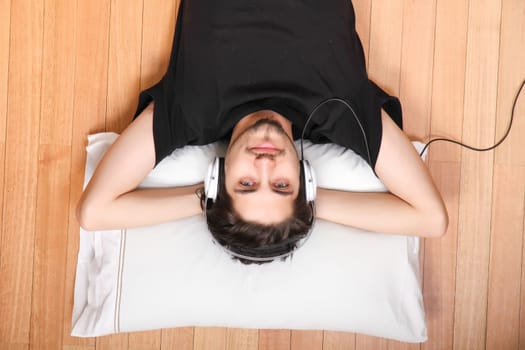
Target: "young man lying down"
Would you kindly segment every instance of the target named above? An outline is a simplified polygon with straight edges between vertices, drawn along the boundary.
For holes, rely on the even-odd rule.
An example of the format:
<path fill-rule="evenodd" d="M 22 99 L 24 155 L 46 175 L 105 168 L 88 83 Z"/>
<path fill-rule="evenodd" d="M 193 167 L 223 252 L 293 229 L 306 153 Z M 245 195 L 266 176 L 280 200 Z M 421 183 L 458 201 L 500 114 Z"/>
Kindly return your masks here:
<path fill-rule="evenodd" d="M 151 225 L 204 213 L 214 240 L 243 262 L 264 262 L 288 256 L 308 236 L 315 217 L 371 231 L 432 237 L 439 236 L 446 231 L 448 219 L 445 207 L 425 165 L 402 130 L 401 107 L 399 101 L 368 79 L 362 46 L 355 29 L 355 15 L 350 0 L 304 1 L 191 0 L 181 2 L 168 71 L 160 82 L 141 93 L 135 119 L 111 147 L 98 166 L 79 203 L 78 216 L 81 225 L 88 231 Z M 313 171 L 306 160 L 301 159 L 292 142 L 301 138 L 308 139 L 315 143 L 333 143 L 351 149 L 364 158 L 387 188 L 389 193 L 357 193 L 316 188 Z M 160 161 L 174 150 L 187 145 L 203 145 L 224 139 L 229 143 L 225 158 L 212 161 L 206 183 L 187 187 L 154 189 L 136 189 L 142 180 Z"/>

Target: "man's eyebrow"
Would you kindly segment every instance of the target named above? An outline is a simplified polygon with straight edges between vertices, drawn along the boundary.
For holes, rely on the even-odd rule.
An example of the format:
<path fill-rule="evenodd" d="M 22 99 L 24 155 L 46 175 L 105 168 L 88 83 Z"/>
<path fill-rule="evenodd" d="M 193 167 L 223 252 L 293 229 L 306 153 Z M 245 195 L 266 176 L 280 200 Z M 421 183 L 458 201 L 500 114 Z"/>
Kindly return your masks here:
<path fill-rule="evenodd" d="M 239 189 L 235 189 L 234 192 L 242 195 L 252 193 L 257 191 L 255 189 L 243 190 Z M 273 189 L 272 190 L 273 192 L 278 194 L 282 196 L 289 196 L 293 195 L 293 191 L 281 191 Z"/>

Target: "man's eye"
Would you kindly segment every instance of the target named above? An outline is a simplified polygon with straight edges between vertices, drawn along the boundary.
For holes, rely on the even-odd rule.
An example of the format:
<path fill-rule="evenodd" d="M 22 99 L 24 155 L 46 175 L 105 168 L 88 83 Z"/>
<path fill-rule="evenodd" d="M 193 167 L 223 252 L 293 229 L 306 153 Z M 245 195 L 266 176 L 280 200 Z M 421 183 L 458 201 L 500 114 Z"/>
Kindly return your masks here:
<path fill-rule="evenodd" d="M 275 187 L 279 189 L 284 189 L 288 187 L 289 185 L 287 183 L 283 182 L 277 182 L 276 184 L 275 182 Z"/>

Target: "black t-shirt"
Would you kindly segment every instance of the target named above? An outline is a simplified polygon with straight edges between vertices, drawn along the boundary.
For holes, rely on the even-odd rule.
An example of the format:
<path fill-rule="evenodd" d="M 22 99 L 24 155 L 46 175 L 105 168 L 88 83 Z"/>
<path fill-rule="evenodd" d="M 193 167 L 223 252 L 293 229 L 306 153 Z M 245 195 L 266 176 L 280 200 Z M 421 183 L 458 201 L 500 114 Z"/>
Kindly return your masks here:
<path fill-rule="evenodd" d="M 168 71 L 160 82 L 140 94 L 137 116 L 153 99 L 155 103 L 153 127 L 157 163 L 177 148 L 187 145 L 202 145 L 229 138 L 236 123 L 247 114 L 263 109 L 272 109 L 292 121 L 294 139 L 299 138 L 309 114 L 320 102 L 333 97 L 343 98 L 352 108 L 361 125 L 342 103 L 329 102 L 318 110 L 308 124 L 304 137 L 318 143 L 331 142 L 350 148 L 363 157 L 374 169 L 382 134 L 380 108 L 384 107 L 398 125 L 402 126 L 401 107 L 397 98 L 390 96 L 368 79 L 362 46 L 355 29 L 355 17 L 351 2 L 347 0 L 190 0 L 181 2 Z"/>

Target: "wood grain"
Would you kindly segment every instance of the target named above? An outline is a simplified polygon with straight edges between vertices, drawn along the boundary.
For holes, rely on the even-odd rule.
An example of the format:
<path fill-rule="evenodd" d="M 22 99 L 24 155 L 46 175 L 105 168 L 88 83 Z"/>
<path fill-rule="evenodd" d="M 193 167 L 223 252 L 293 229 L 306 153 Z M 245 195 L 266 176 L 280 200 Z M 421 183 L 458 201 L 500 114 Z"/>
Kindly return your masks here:
<path fill-rule="evenodd" d="M 240 329 L 228 328 L 226 336 L 226 349 L 237 350 L 237 349 L 254 350 L 258 350 L 258 336 L 259 338 L 258 330 L 254 329 Z"/>
<path fill-rule="evenodd" d="M 33 296 L 31 316 L 31 345 L 39 349 L 57 349 L 62 346 L 63 328 L 56 326 L 64 323 L 65 266 L 67 250 L 67 225 L 69 205 L 69 184 L 71 149 L 70 145 L 42 145 L 39 150 L 39 167 L 35 242 L 33 283 Z M 43 117 L 42 121 L 53 122 Z"/>
<path fill-rule="evenodd" d="M 76 338 L 70 336 L 73 299 L 73 290 L 79 241 L 79 227 L 75 213 L 77 204 L 83 189 L 85 160 L 86 155 L 85 150 L 88 134 L 104 131 L 106 108 L 109 35 L 110 0 L 100 1 L 78 1 L 75 19 L 76 26 L 75 35 L 75 78 L 72 143 L 69 220 L 68 229 L 68 240 L 66 274 L 66 304 L 64 310 L 64 333 L 63 346 L 94 346 L 95 342 L 91 339 Z"/>
<path fill-rule="evenodd" d="M 166 71 L 168 66 L 174 34 L 175 23 L 180 1 L 181 0 L 144 0 L 143 35 L 142 53 L 141 74 L 141 88 L 144 89 L 154 84 L 160 80 Z"/>
<path fill-rule="evenodd" d="M 459 162 L 443 162 L 433 161 L 429 163 L 431 173 L 444 200 L 449 216 L 449 225 L 446 235 L 441 239 L 425 239 L 425 258 L 423 267 L 425 272 L 423 282 L 423 289 L 428 335 L 428 341 L 420 345 L 422 350 L 430 350 L 453 349 L 454 315 L 454 307 L 456 284 L 456 259 L 459 197 L 461 168 Z"/>
<path fill-rule="evenodd" d="M 65 292 L 65 272 L 67 249 L 67 234 L 69 203 L 69 190 L 73 101 L 75 60 L 73 47 L 75 38 L 74 23 L 76 4 L 67 0 L 45 3 L 42 91 L 41 125 L 40 129 L 38 183 L 35 241 L 31 330 L 31 344 L 37 349 L 57 349 L 62 346 L 63 328 L 55 326 L 63 324 Z"/>
<path fill-rule="evenodd" d="M 388 340 L 386 339 L 361 334 L 357 334 L 356 338 L 356 342 L 355 349 L 358 350 L 388 350 Z"/>
<path fill-rule="evenodd" d="M 445 237 L 438 240 L 425 240 L 425 254 L 423 287 L 425 307 L 427 314 L 428 341 L 420 346 L 424 350 L 453 349 L 455 287 L 458 215 L 460 183 L 460 166 L 461 154 L 460 147 L 438 142 L 431 145 L 429 151 L 429 161 L 431 173 L 445 202 L 449 217 L 449 226 Z M 467 30 L 468 14 L 468 1 L 445 0 L 437 2 L 434 63 L 431 116 L 431 134 L 451 137 L 460 141 L 463 120 Z"/>
<path fill-rule="evenodd" d="M 410 343 L 392 340 L 388 340 L 388 346 L 387 344 L 388 350 L 419 350 L 421 346 L 421 344 L 417 343 Z"/>
<path fill-rule="evenodd" d="M 322 350 L 323 346 L 323 331 L 316 331 L 310 330 L 306 331 L 302 330 L 292 330 L 291 335 L 291 345 L 290 350 L 301 350 L 305 349 L 312 350 Z"/>
<path fill-rule="evenodd" d="M 38 143 L 39 135 L 42 68 L 43 1 L 22 0 L 11 3 L 11 25 L 8 86 L 9 104 L 7 109 L 6 140 L 2 232 L 0 264 L 0 338 L 0 342 L 25 344 L 29 343 L 34 245 L 38 160 Z"/>
<path fill-rule="evenodd" d="M 372 0 L 352 0 L 356 19 L 356 30 L 359 36 L 362 44 L 368 68 L 368 62 L 370 42 L 370 26 L 371 10 Z"/>
<path fill-rule="evenodd" d="M 105 130 L 120 133 L 130 122 L 136 106 L 137 97 L 140 90 L 140 76 L 142 37 L 142 22 L 143 0 L 111 0 L 111 11 L 109 29 L 109 45 L 108 78 Z M 161 349 L 161 330 L 138 332 L 109 338 L 105 338 L 104 347 L 108 349 L 120 348 L 133 350 L 154 349 Z M 97 341 L 97 348 L 102 344 Z"/>
<path fill-rule="evenodd" d="M 6 1 L 0 1 L 0 203 L 3 203 L 5 161 L 6 125 L 7 118 L 8 98 L 8 79 L 9 57 L 10 17 L 10 1 L 4 0 Z M 2 240 L 3 225 L 0 224 L 0 243 Z M 3 211 L 0 209 L 0 222 L 3 222 Z M 2 244 L 0 244 L 0 260 L 1 262 L 2 250 Z"/>
<path fill-rule="evenodd" d="M 403 17 L 403 0 L 393 0 L 388 2 L 376 1 L 372 1 L 370 32 L 369 73 L 370 78 L 390 94 L 399 95 L 400 74 L 401 60 L 402 37 Z"/>
<path fill-rule="evenodd" d="M 324 331 L 323 346 L 323 350 L 355 350 L 356 346 L 356 335 L 353 333 L 342 332 L 328 331 Z"/>
<path fill-rule="evenodd" d="M 520 296 L 521 288 L 523 233 L 525 185 L 525 167 L 517 167 L 501 165 L 496 165 L 494 176 L 494 196 L 493 200 L 490 261 L 487 321 L 487 350 L 508 349 L 518 349 L 520 330 Z"/>
<path fill-rule="evenodd" d="M 458 247 L 454 341 L 454 349 L 485 349 L 490 236 L 491 218 L 493 152 L 480 154 L 463 150 L 462 156 L 460 202 L 459 212 Z M 497 86 L 499 35 L 501 4 L 496 1 L 484 1 L 470 2 L 469 11 L 464 117 L 463 128 L 463 140 L 468 143 L 479 145 L 491 145 L 494 139 Z"/>
<path fill-rule="evenodd" d="M 523 235 L 522 260 L 522 268 L 521 285 L 520 320 L 519 346 L 520 350 L 525 346 L 525 292 L 525 219 L 524 217 L 523 228 Z M 524 204 L 525 202 L 525 195 L 524 197 Z"/>
<path fill-rule="evenodd" d="M 416 346 L 367 336 L 327 331 L 292 337 L 290 330 L 256 330 L 198 328 L 195 335 L 193 327 L 117 336 L 87 339 L 69 337 L 79 233 L 74 211 L 82 189 L 87 134 L 107 130 L 119 131 L 129 123 L 138 92 L 162 78 L 169 60 L 178 0 L 28 1 L 0 0 L 0 204 L 0 349 L 65 349 L 69 350 L 118 349 L 243 349 L 244 345 L 260 350 L 321 349 L 412 349 Z M 490 145 L 504 133 L 509 119 L 512 100 L 525 73 L 525 3 L 520 0 L 438 0 L 424 2 L 408 0 L 355 0 L 356 26 L 362 40 L 371 78 L 391 93 L 400 95 L 404 106 L 406 130 L 417 136 L 428 128 L 429 112 L 431 134 L 453 137 L 473 144 Z M 424 293 L 429 340 L 419 347 L 424 350 L 453 349 L 518 349 L 525 346 L 525 201 L 524 186 L 525 146 L 525 98 L 520 98 L 511 135 L 495 153 L 478 155 L 449 144 L 432 144 L 430 154 L 430 170 L 445 200 L 450 216 L 450 228 L 445 238 L 425 240 L 424 273 Z"/>
<path fill-rule="evenodd" d="M 496 141 L 504 135 L 511 118 L 513 101 L 520 85 L 525 79 L 525 25 L 525 2 L 518 0 L 503 0 L 502 5 L 502 13 L 500 43 L 500 51 L 498 75 L 499 79 L 498 90 Z M 523 152 L 523 137 L 525 130 L 525 118 L 521 117 L 525 114 L 525 88 L 516 105 L 515 116 L 509 136 L 497 150 L 496 164 L 516 165 L 525 166 L 525 152 Z"/>
<path fill-rule="evenodd" d="M 222 327 L 210 328 L 212 327 L 195 327 L 194 334 L 194 339 L 193 350 L 205 350 L 209 349 L 224 350 L 226 349 L 226 341 L 227 329 Z"/>
<path fill-rule="evenodd" d="M 129 339 L 128 334 L 117 334 L 115 335 L 110 335 L 96 338 L 96 344 L 95 349 L 121 350 L 127 350 L 129 346 Z"/>
<path fill-rule="evenodd" d="M 517 118 L 509 138 L 496 150 L 494 172 L 492 214 L 491 245 L 487 322 L 487 334 L 486 349 L 518 349 L 520 345 L 520 306 L 523 289 L 521 283 L 524 236 L 525 204 L 525 154 L 518 148 L 521 137 L 525 132 L 525 121 L 521 118 Z M 516 88 L 525 77 L 525 53 L 517 47 L 525 45 L 525 34 L 523 33 L 525 16 L 525 4 L 521 1 L 503 1 L 502 8 L 498 79 L 498 94 L 496 140 L 504 134 L 510 116 Z M 516 110 L 518 116 L 524 115 L 525 107 Z M 506 66 L 511 64 L 512 68 Z"/>
<path fill-rule="evenodd" d="M 161 331 L 159 330 L 154 331 L 149 331 L 137 332 L 129 333 L 128 345 L 127 349 L 132 350 L 161 350 Z"/>
<path fill-rule="evenodd" d="M 291 346 L 291 330 L 264 330 L 260 329 L 259 332 L 259 346 L 258 350 L 289 350 Z"/>
<path fill-rule="evenodd" d="M 464 106 L 464 102 L 466 59 L 468 16 L 469 0 L 443 0 L 437 2 L 436 13 L 436 23 L 434 65 L 432 96 L 431 123 L 431 136 L 436 137 L 446 137 L 461 141 Z M 431 160 L 448 161 L 461 161 L 461 147 L 447 143 L 439 142 L 431 145 L 429 151 Z"/>
<path fill-rule="evenodd" d="M 162 350 L 169 350 L 173 349 L 182 350 L 192 350 L 194 341 L 194 327 L 181 327 L 183 328 L 165 329 L 162 330 L 161 347 Z"/>
<path fill-rule="evenodd" d="M 402 49 L 399 98 L 403 101 L 403 112 L 404 132 L 412 139 L 422 140 L 426 138 L 430 130 L 430 121 L 432 90 L 432 84 L 434 49 L 434 41 L 436 10 L 436 0 L 430 1 L 413 1 L 405 0 L 403 10 Z"/>
<path fill-rule="evenodd" d="M 28 350 L 29 348 L 29 344 L 25 344 L 9 343 L 0 343 L 0 348 L 4 350 Z"/>
<path fill-rule="evenodd" d="M 368 64 L 369 78 L 390 94 L 398 96 L 400 89 L 401 56 L 402 44 L 403 14 L 403 0 L 393 0 L 395 1 L 384 2 L 372 1 L 370 20 L 370 36 Z M 358 334 L 356 336 L 356 350 L 387 349 L 388 342 L 384 339 Z"/>
<path fill-rule="evenodd" d="M 108 74 L 108 84 L 107 107 L 106 130 L 121 133 L 124 129 L 130 123 L 136 109 L 137 98 L 140 91 L 141 69 L 143 0 L 111 0 L 110 32 Z"/>

